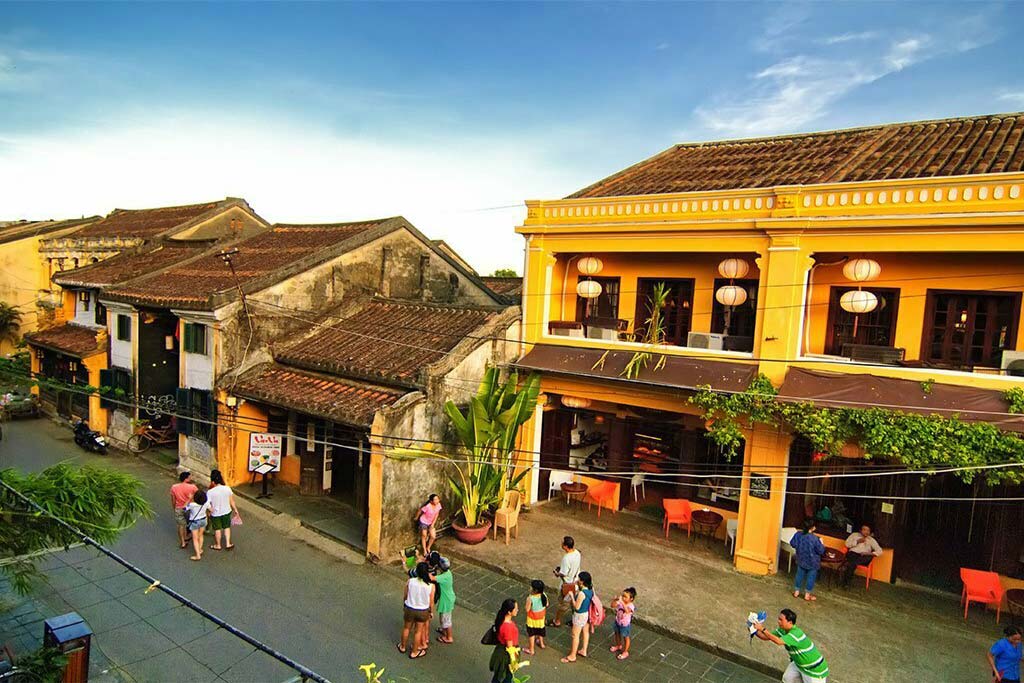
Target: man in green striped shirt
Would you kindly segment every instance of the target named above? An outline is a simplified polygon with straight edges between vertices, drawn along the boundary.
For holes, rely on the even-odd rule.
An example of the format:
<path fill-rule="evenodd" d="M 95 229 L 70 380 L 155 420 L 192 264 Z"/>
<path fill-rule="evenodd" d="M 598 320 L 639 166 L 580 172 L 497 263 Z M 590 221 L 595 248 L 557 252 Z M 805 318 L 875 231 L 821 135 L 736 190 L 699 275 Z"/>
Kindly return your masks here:
<path fill-rule="evenodd" d="M 763 623 L 757 625 L 756 636 L 760 639 L 784 646 L 791 660 L 783 676 L 783 683 L 826 683 L 829 670 L 827 662 L 810 639 L 800 628 L 796 627 L 797 615 L 791 609 L 782 609 L 778 619 L 778 628 L 771 632 L 767 631 Z"/>

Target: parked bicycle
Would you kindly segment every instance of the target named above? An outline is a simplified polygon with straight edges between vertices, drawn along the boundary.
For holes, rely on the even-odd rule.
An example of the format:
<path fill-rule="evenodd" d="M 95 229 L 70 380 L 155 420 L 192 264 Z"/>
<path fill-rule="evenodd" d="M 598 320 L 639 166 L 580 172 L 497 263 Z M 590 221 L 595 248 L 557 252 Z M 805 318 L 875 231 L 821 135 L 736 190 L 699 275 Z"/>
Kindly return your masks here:
<path fill-rule="evenodd" d="M 147 421 L 137 426 L 134 434 L 129 438 L 127 445 L 130 452 L 137 454 L 144 452 L 153 446 L 168 445 L 177 445 L 178 437 L 176 429 L 173 423 L 160 427 L 154 426 Z"/>

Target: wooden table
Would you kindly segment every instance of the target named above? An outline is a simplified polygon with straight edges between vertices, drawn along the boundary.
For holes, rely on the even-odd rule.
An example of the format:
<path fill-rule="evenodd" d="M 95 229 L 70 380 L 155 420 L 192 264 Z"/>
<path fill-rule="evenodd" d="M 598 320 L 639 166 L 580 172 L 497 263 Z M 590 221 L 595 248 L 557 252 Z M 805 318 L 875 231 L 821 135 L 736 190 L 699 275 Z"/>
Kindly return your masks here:
<path fill-rule="evenodd" d="M 563 483 L 560 487 L 565 499 L 566 505 L 570 505 L 573 499 L 579 500 L 581 504 L 588 490 L 588 485 L 581 482 L 574 482 L 572 483 Z"/>
<path fill-rule="evenodd" d="M 724 517 L 715 511 L 702 509 L 693 511 L 691 515 L 691 521 L 695 534 L 705 535 L 708 539 L 712 539 L 717 529 L 721 524 Z"/>
<path fill-rule="evenodd" d="M 842 568 L 846 561 L 845 554 L 839 550 L 829 547 L 825 547 L 825 551 L 821 558 L 821 570 L 829 570 L 829 574 L 832 578 L 830 585 L 835 586 L 835 577 L 841 572 Z"/>

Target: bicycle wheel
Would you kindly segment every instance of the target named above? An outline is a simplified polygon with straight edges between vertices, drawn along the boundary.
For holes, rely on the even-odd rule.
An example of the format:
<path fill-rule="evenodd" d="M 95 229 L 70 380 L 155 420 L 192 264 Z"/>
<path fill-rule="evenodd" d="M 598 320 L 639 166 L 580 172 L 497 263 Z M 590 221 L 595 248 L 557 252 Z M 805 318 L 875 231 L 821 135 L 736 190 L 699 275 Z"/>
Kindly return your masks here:
<path fill-rule="evenodd" d="M 149 438 L 145 435 L 139 434 L 135 434 L 129 438 L 127 445 L 130 452 L 137 454 L 144 452 L 150 447 L 151 443 Z"/>

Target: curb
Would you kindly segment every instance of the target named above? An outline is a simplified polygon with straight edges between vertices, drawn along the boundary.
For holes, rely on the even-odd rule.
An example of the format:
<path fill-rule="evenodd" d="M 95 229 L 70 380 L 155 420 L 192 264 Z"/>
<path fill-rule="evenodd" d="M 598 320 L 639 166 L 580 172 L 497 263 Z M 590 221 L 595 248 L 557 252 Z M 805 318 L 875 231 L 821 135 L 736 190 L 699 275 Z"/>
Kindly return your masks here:
<path fill-rule="evenodd" d="M 660 624 L 638 616 L 634 616 L 633 621 L 640 626 L 660 635 L 697 648 L 724 659 L 769 676 L 781 677 L 784 669 L 774 667 L 730 650 L 725 649 L 717 645 L 671 629 Z M 479 567 L 514 579 L 529 587 L 531 579 L 507 568 L 483 561 L 478 558 L 463 553 L 454 547 L 448 547 L 447 554 L 460 560 Z"/>

